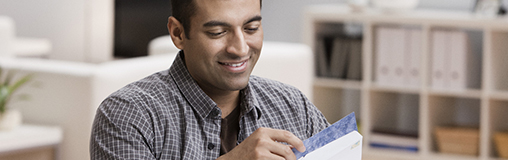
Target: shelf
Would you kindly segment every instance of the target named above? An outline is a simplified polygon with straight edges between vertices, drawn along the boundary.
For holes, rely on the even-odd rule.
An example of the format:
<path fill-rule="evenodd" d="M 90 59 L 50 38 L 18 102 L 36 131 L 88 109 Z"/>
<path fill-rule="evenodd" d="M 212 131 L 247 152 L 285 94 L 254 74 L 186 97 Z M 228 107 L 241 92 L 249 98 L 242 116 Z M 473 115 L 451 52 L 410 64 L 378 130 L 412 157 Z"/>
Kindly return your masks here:
<path fill-rule="evenodd" d="M 402 93 L 411 94 L 419 94 L 420 90 L 419 88 L 410 87 L 394 86 L 386 86 L 375 84 L 374 84 L 369 88 L 373 91 L 388 92 Z"/>
<path fill-rule="evenodd" d="M 361 80 L 355 81 L 316 77 L 314 81 L 314 97 L 319 97 L 314 103 L 324 112 L 329 120 L 336 120 L 352 110 L 363 113 L 361 117 L 364 140 L 370 140 L 371 136 L 380 130 L 386 129 L 400 133 L 406 131 L 416 133 L 419 143 L 418 152 L 413 154 L 390 150 L 373 148 L 366 144 L 364 148 L 365 159 L 379 160 L 388 159 L 426 159 L 449 160 L 455 159 L 476 160 L 498 159 L 496 154 L 492 136 L 497 131 L 508 130 L 508 60 L 508 18 L 490 18 L 478 17 L 469 12 L 422 10 L 414 10 L 398 14 L 385 14 L 373 8 L 359 13 L 353 12 L 345 5 L 326 5 L 308 6 L 305 11 L 304 41 L 316 51 L 319 47 L 318 38 L 348 34 L 344 27 L 350 24 L 361 27 L 361 33 L 362 49 Z M 447 126 L 475 128 L 479 129 L 478 156 L 469 156 L 442 154 L 438 152 L 434 128 Z M 443 66 L 448 67 L 442 72 L 448 79 L 441 84 L 433 79 L 433 70 Z M 432 53 L 443 53 L 449 57 L 440 57 L 446 61 L 439 61 L 440 58 Z M 451 39 L 436 36 L 436 32 L 442 32 Z M 432 47 L 451 42 L 438 50 Z M 456 80 L 463 75 L 468 78 Z M 321 61 L 329 63 L 329 58 Z M 318 67 L 320 61 L 314 61 Z M 393 74 L 389 79 L 386 74 Z M 398 46 L 412 46 L 398 48 Z M 383 71 L 386 66 L 391 67 Z M 391 36 L 395 33 L 399 36 Z M 450 49 L 452 45 L 457 47 Z"/>
<path fill-rule="evenodd" d="M 431 134 L 433 145 L 431 145 L 431 151 L 438 154 L 437 142 L 437 138 L 435 132 L 436 127 L 457 127 L 474 128 L 479 129 L 480 121 L 480 99 L 472 98 L 459 98 L 455 97 L 433 96 L 429 96 L 429 112 L 430 126 L 429 130 Z"/>
<path fill-rule="evenodd" d="M 503 100 L 507 100 L 508 102 L 508 91 L 496 91 L 498 92 L 493 92 L 489 95 L 491 98 L 492 99 Z"/>
<path fill-rule="evenodd" d="M 389 131 L 395 134 L 413 135 L 418 137 L 419 129 L 419 103 L 420 99 L 418 94 L 410 94 L 396 93 L 376 91 L 371 91 L 370 100 L 369 99 L 371 110 L 371 118 L 372 128 L 371 132 L 380 131 Z"/>
<path fill-rule="evenodd" d="M 477 156 L 469 156 L 465 155 L 451 154 L 438 153 L 434 153 L 429 156 L 429 159 L 436 160 L 451 160 L 449 159 L 458 160 L 478 160 L 479 157 Z"/>
<path fill-rule="evenodd" d="M 505 115 L 508 115 L 508 100 L 490 100 L 490 105 L 491 109 L 489 115 L 490 121 L 492 122 L 491 127 L 491 139 L 489 140 L 490 144 L 493 148 L 491 152 L 488 154 L 492 157 L 498 157 L 498 155 L 496 151 L 496 147 L 494 141 L 494 134 L 497 132 L 508 132 L 508 116 Z"/>
<path fill-rule="evenodd" d="M 474 127 L 479 128 L 480 116 L 480 99 L 474 98 L 462 98 L 458 97 L 438 96 L 434 95 L 429 97 L 429 106 L 431 125 L 432 129 L 437 126 L 461 126 Z"/>
<path fill-rule="evenodd" d="M 370 148 L 366 149 L 369 151 L 366 153 L 364 153 L 362 158 L 367 159 L 378 160 L 380 159 L 385 160 L 421 160 L 420 155 L 419 153 L 411 152 L 400 151 L 387 149 L 379 149 L 370 147 Z"/>
<path fill-rule="evenodd" d="M 314 103 L 319 110 L 320 110 L 330 123 L 333 123 L 352 112 L 355 112 L 357 120 L 361 120 L 360 103 L 360 90 L 354 89 L 347 89 L 333 88 L 314 86 Z"/>
<path fill-rule="evenodd" d="M 314 86 L 319 87 L 325 87 L 341 89 L 347 89 L 360 90 L 362 86 L 362 82 L 361 81 L 353 80 L 347 80 L 331 78 L 315 78 L 314 82 Z"/>
<path fill-rule="evenodd" d="M 430 91 L 429 89 L 429 94 L 435 96 L 445 96 L 450 97 L 469 98 L 477 98 L 477 99 L 481 98 L 482 94 L 482 91 L 477 89 L 458 90 L 449 90 L 435 89 L 431 89 Z"/>

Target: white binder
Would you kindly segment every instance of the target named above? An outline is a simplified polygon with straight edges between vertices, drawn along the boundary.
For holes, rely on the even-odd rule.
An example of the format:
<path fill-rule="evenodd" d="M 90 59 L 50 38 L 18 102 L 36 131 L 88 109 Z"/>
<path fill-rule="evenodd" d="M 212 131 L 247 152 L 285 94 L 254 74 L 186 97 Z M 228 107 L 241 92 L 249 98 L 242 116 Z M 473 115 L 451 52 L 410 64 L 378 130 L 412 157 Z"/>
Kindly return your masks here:
<path fill-rule="evenodd" d="M 406 72 L 408 79 L 408 86 L 413 87 L 419 87 L 421 82 L 420 60 L 422 47 L 422 31 L 419 29 L 408 29 L 409 39 L 407 47 L 409 48 L 408 51 L 409 51 L 407 60 L 409 64 L 406 66 L 408 66 Z"/>
<path fill-rule="evenodd" d="M 406 68 L 408 68 L 408 66 L 406 66 L 406 60 L 407 52 L 406 48 L 409 43 L 406 38 L 406 32 L 404 28 L 391 28 L 390 31 L 390 46 L 389 46 L 391 51 L 389 53 L 390 55 L 387 63 L 389 63 L 390 64 L 393 71 L 392 77 L 390 78 L 391 80 L 390 86 L 402 86 L 402 87 L 407 85 L 406 79 Z"/>
<path fill-rule="evenodd" d="M 391 78 L 389 77 L 392 77 L 393 71 L 389 62 L 390 62 L 390 54 L 388 54 L 392 51 L 390 50 L 391 42 L 390 37 L 389 39 L 391 33 L 389 28 L 381 27 L 377 27 L 376 30 L 375 44 L 376 48 L 375 57 L 376 68 L 375 70 L 376 76 L 375 78 L 378 85 L 390 85 Z"/>
<path fill-rule="evenodd" d="M 445 84 L 445 62 L 446 64 L 445 56 L 449 39 L 449 38 L 446 31 L 436 30 L 432 32 L 432 44 L 431 65 L 432 63 L 431 70 L 431 84 L 432 88 L 437 89 L 446 89 Z"/>
<path fill-rule="evenodd" d="M 467 81 L 466 76 L 467 72 L 466 67 L 467 63 L 467 57 L 466 57 L 468 53 L 467 44 L 468 39 L 466 33 L 462 31 L 453 31 L 449 33 L 451 37 L 450 45 L 449 46 L 451 51 L 450 54 L 450 59 L 446 61 L 451 64 L 449 70 L 446 75 L 445 79 L 448 81 L 450 89 L 457 90 L 463 90 L 467 89 Z"/>

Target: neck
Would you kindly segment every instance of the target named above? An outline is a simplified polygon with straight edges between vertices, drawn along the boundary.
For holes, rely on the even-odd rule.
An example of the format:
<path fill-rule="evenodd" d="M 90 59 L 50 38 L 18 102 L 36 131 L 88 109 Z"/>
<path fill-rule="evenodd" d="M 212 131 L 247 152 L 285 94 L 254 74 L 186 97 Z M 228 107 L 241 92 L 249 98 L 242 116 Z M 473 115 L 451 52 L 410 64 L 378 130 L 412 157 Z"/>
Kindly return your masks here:
<path fill-rule="evenodd" d="M 222 114 L 221 118 L 225 118 L 228 115 L 239 105 L 240 101 L 240 90 L 231 91 L 214 89 L 209 88 L 198 84 L 202 89 L 217 105 L 221 110 Z"/>
<path fill-rule="evenodd" d="M 222 112 L 222 116 L 220 117 L 224 118 L 228 115 L 239 105 L 240 101 L 240 91 L 231 91 L 226 93 L 220 94 L 208 94 L 208 95 L 217 105 L 221 110 Z"/>

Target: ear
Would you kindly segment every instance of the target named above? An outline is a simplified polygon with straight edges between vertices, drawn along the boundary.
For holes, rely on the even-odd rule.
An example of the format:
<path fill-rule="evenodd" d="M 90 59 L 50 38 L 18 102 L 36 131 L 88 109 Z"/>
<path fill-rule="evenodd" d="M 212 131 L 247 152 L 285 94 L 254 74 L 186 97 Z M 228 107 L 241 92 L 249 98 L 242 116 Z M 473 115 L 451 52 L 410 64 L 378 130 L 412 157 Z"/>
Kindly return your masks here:
<path fill-rule="evenodd" d="M 175 46 L 179 49 L 183 50 L 183 47 L 185 36 L 183 28 L 183 26 L 175 17 L 171 16 L 168 19 L 168 23 L 167 25 L 169 33 Z"/>

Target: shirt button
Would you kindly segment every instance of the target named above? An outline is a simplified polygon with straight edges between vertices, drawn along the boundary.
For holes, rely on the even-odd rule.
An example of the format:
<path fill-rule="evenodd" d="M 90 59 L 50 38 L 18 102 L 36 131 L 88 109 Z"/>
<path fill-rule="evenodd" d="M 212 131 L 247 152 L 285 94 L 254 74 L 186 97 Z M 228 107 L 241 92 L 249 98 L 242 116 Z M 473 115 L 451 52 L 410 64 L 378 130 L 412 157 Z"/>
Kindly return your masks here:
<path fill-rule="evenodd" d="M 219 110 L 213 110 L 211 114 L 212 117 L 216 117 L 219 116 L 220 112 Z"/>
<path fill-rule="evenodd" d="M 215 145 L 213 143 L 209 143 L 207 147 L 208 147 L 209 150 L 211 150 L 215 148 Z"/>

